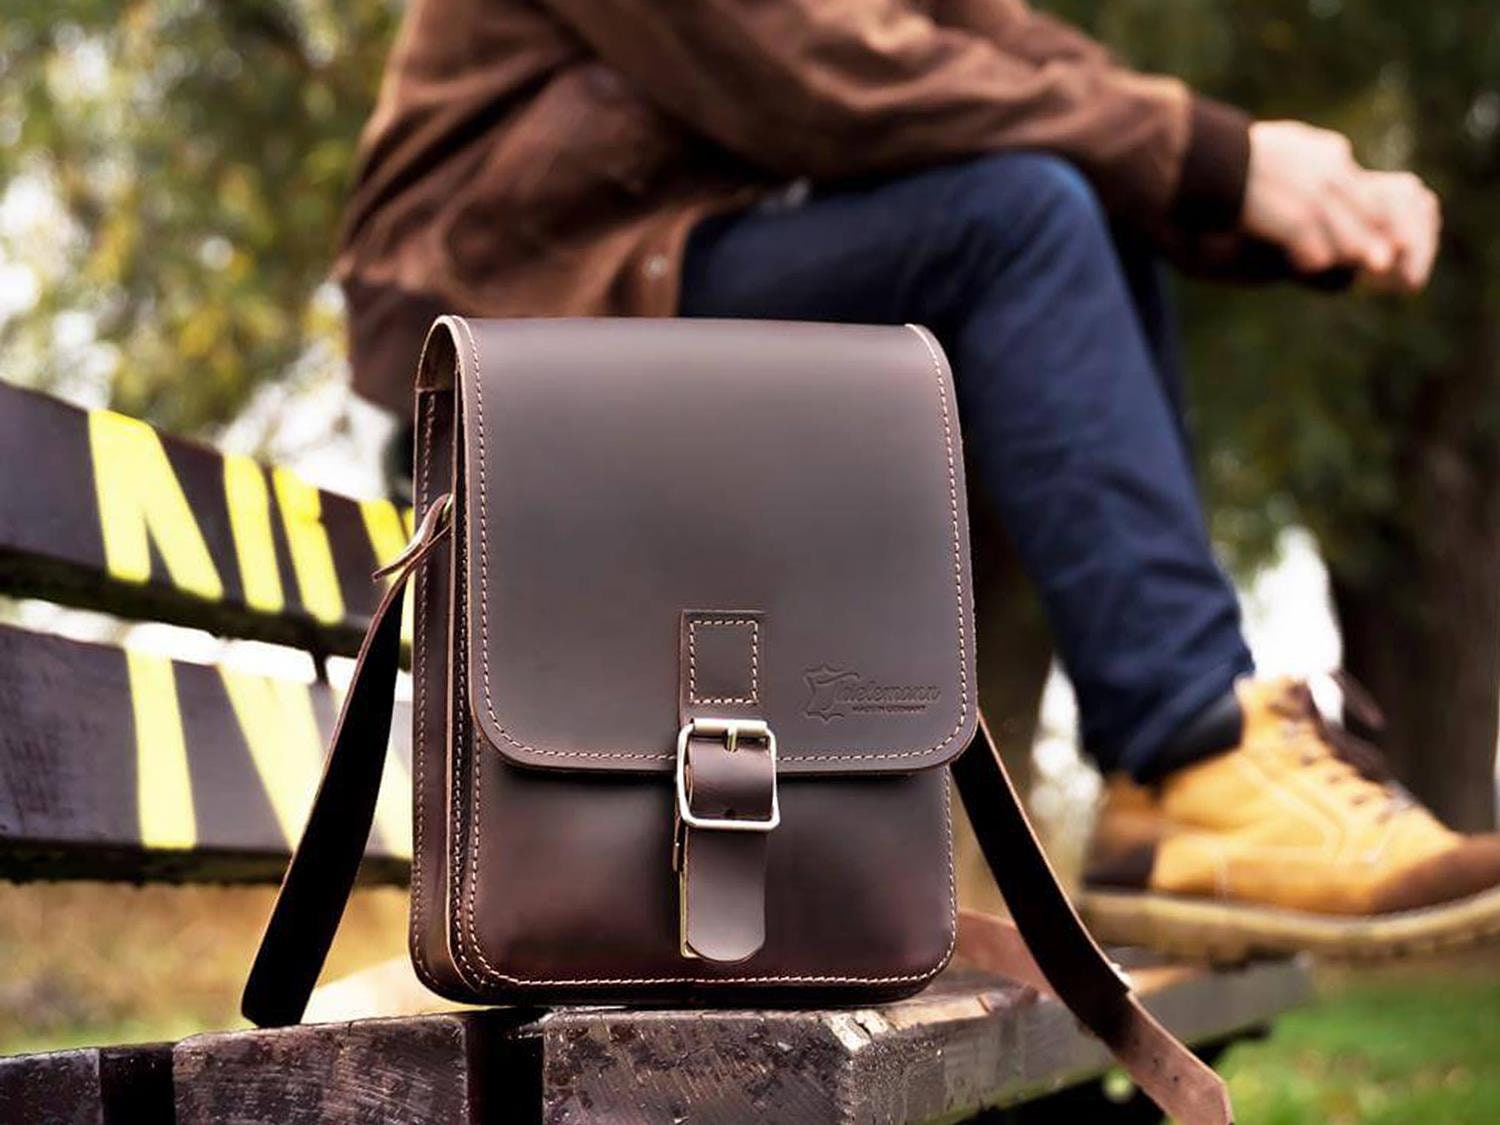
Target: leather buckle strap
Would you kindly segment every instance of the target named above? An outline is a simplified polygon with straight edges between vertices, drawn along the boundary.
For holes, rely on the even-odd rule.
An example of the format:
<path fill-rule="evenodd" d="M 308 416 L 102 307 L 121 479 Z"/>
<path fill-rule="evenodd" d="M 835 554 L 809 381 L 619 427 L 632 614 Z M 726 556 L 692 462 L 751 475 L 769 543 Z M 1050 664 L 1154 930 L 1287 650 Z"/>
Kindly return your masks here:
<path fill-rule="evenodd" d="M 729 964 L 745 960 L 761 948 L 765 935 L 765 876 L 769 835 L 780 822 L 774 734 L 762 720 L 702 718 L 686 722 L 679 733 L 675 808 L 679 886 L 680 953 L 685 957 Z"/>
<path fill-rule="evenodd" d="M 776 735 L 764 718 L 762 690 L 767 622 L 762 613 L 748 609 L 683 610 L 679 627 L 679 698 L 675 772 L 673 865 L 678 875 L 680 955 L 726 965 L 752 957 L 764 945 L 767 859 L 771 834 L 780 822 Z"/>

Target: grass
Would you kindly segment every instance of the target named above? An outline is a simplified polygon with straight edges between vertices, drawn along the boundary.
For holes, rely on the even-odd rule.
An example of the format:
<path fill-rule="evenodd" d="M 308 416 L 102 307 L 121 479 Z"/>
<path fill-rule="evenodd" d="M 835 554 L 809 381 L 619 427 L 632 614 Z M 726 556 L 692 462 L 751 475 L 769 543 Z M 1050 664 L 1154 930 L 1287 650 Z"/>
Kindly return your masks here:
<path fill-rule="evenodd" d="M 1232 1088 L 1239 1125 L 1494 1125 L 1500 1121 L 1500 958 L 1490 954 L 1436 964 L 1416 963 L 1386 970 L 1326 972 L 1321 978 L 1319 1001 L 1280 1020 L 1268 1040 L 1236 1046 L 1220 1064 Z"/>
<path fill-rule="evenodd" d="M 174 1039 L 203 1030 L 244 1026 L 237 1013 L 238 994 L 274 895 L 272 887 L 139 887 L 90 883 L 0 885 L 0 1055 L 75 1046 Z M 338 976 L 373 962 L 400 955 L 405 949 L 405 892 L 394 888 L 357 891 L 330 959 L 329 971 Z"/>
<path fill-rule="evenodd" d="M 202 1029 L 237 1026 L 236 997 L 271 899 L 269 888 L 137 888 L 91 884 L 0 886 L 0 1055 L 92 1044 L 176 1039 Z M 1269 1039 L 1238 1045 L 1221 1060 L 1242 1125 L 1490 1125 L 1500 1124 L 1500 951 L 1440 962 L 1416 963 L 1375 971 L 1326 971 L 1320 974 L 1318 1001 L 1281 1019 Z M 357 893 L 329 964 L 334 975 L 403 953 L 406 896 L 388 888 Z"/>

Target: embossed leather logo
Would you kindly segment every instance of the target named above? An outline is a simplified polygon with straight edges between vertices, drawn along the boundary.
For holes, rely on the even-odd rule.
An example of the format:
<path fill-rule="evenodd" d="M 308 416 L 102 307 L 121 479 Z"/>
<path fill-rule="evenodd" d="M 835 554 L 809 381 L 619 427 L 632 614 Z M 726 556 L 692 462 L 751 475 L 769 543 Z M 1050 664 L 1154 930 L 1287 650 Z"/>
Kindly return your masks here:
<path fill-rule="evenodd" d="M 803 713 L 827 722 L 854 714 L 896 715 L 922 713 L 941 698 L 940 688 L 932 685 L 891 685 L 863 677 L 855 671 L 825 665 L 804 670 L 804 679 L 811 693 Z"/>

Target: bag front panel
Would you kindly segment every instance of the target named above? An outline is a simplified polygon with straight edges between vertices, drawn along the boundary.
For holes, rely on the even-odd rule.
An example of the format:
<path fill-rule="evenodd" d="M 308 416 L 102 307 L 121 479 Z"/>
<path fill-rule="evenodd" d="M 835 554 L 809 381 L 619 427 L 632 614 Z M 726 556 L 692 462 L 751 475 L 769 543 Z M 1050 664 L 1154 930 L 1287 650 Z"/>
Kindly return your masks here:
<path fill-rule="evenodd" d="M 788 779 L 781 785 L 782 825 L 771 835 L 767 874 L 767 944 L 749 961 L 725 966 L 683 956 L 679 946 L 679 886 L 672 866 L 673 786 L 669 777 L 537 770 L 513 766 L 489 748 L 467 708 L 459 707 L 448 744 L 447 856 L 436 863 L 447 869 L 444 983 L 463 981 L 459 995 L 494 1002 L 746 1000 L 751 994 L 875 998 L 915 992 L 947 963 L 954 943 L 955 919 L 950 798 L 945 768 L 912 774 Z M 458 637 L 445 664 L 459 700 L 469 699 L 467 614 L 458 616 Z M 455 599 L 462 606 L 471 594 L 464 564 L 470 529 L 459 515 Z"/>

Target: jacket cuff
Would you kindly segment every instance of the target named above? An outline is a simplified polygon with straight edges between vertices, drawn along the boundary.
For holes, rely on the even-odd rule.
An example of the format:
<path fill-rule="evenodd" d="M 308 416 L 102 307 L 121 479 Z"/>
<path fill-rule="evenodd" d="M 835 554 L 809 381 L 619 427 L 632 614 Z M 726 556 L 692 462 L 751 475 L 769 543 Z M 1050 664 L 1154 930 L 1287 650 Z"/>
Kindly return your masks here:
<path fill-rule="evenodd" d="M 1189 137 L 1172 211 L 1173 219 L 1185 228 L 1196 230 L 1222 230 L 1236 227 L 1241 219 L 1249 162 L 1249 126 L 1252 119 L 1241 110 L 1203 96 L 1193 95 L 1190 102 Z"/>

